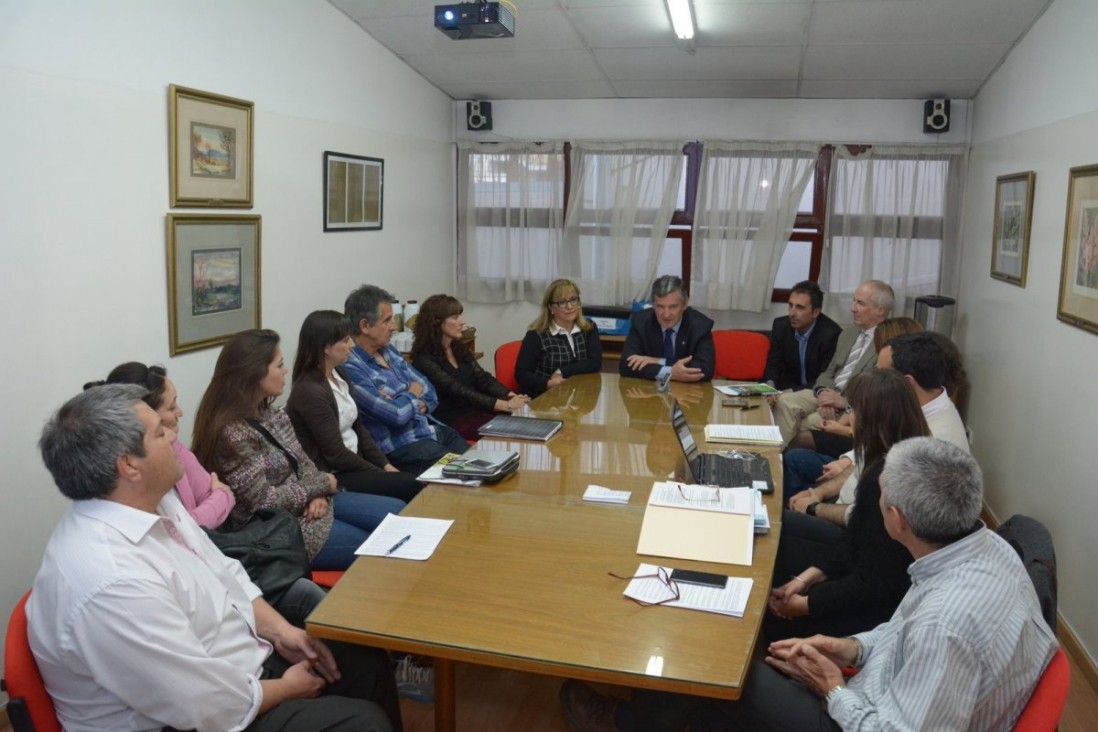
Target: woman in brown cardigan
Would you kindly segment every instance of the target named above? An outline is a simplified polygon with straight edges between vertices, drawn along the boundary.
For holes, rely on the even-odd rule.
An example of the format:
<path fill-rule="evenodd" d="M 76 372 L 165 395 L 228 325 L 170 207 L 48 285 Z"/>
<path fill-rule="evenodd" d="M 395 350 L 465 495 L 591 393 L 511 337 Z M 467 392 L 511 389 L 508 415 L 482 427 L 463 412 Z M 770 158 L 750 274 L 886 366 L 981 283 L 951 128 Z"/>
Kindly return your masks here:
<path fill-rule="evenodd" d="M 340 488 L 351 491 L 398 498 L 406 502 L 411 501 L 422 488 L 415 476 L 399 471 L 387 460 L 359 419 L 349 380 L 342 367 L 354 345 L 351 321 L 338 311 L 324 310 L 309 314 L 302 324 L 292 378 L 292 391 L 287 403 L 287 411 L 298 439 L 305 451 L 320 470 L 333 473 Z"/>
<path fill-rule="evenodd" d="M 423 302 L 415 327 L 415 337 L 412 349 L 413 367 L 429 379 L 434 386 L 438 396 L 438 405 L 433 413 L 434 417 L 452 427 L 467 440 L 479 439 L 478 429 L 492 418 L 494 413 L 509 413 L 524 406 L 529 400 L 528 396 L 515 394 L 482 368 L 462 341 L 461 335 L 464 328 L 463 307 L 457 299 L 449 295 L 437 294 L 429 297 Z"/>

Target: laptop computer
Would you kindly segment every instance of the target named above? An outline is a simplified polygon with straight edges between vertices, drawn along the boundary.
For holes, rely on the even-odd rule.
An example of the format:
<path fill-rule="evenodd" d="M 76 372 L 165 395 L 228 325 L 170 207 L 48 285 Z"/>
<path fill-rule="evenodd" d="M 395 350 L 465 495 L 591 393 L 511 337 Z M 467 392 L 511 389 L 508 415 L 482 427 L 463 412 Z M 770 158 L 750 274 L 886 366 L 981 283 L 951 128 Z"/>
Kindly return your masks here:
<path fill-rule="evenodd" d="M 685 456 L 686 470 L 685 482 L 702 485 L 712 485 L 720 487 L 758 487 L 765 493 L 772 493 L 775 488 L 770 468 L 769 460 L 762 456 L 749 452 L 737 452 L 735 456 L 701 453 L 696 444 L 683 411 L 677 400 L 672 400 L 671 411 L 671 425 Z"/>

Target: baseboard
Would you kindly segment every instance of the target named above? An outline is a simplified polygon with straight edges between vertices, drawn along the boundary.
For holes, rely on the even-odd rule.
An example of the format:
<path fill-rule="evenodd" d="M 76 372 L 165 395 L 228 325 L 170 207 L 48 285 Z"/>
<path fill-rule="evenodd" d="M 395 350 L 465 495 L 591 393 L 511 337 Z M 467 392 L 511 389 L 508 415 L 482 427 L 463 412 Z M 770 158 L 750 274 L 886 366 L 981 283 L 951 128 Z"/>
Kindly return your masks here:
<path fill-rule="evenodd" d="M 1093 691 L 1098 695 L 1098 668 L 1058 610 L 1057 615 L 1057 637 L 1066 654 L 1072 659 Z M 997 530 L 1001 523 L 985 502 L 981 514 L 981 518 L 990 529 Z"/>

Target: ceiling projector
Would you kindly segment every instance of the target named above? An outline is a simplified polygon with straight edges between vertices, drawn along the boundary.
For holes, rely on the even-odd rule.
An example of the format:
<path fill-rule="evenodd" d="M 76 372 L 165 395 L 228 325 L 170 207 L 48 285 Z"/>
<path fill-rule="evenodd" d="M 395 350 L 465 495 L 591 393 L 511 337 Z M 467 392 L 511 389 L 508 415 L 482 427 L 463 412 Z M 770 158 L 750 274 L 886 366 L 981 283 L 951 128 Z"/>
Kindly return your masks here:
<path fill-rule="evenodd" d="M 511 10 L 501 2 L 465 2 L 461 3 L 435 6 L 434 19 L 434 26 L 452 39 L 489 38 L 505 38 L 514 36 L 515 18 Z"/>

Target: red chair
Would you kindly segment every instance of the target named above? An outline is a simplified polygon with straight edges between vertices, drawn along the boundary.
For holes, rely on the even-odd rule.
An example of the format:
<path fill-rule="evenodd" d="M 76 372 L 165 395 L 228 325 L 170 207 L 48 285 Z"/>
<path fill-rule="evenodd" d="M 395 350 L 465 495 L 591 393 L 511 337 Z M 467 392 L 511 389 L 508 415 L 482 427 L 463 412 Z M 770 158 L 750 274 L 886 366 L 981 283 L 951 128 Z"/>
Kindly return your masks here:
<path fill-rule="evenodd" d="M 1061 647 L 1055 654 L 1044 671 L 1014 728 L 1015 732 L 1055 732 L 1064 708 L 1069 691 L 1070 681 L 1070 665 L 1065 653 Z"/>
<path fill-rule="evenodd" d="M 511 341 L 503 344 L 497 348 L 494 358 L 495 366 L 495 378 L 514 393 L 520 393 L 521 389 L 515 377 L 515 366 L 522 341 Z"/>
<path fill-rule="evenodd" d="M 311 576 L 312 581 L 318 585 L 325 588 L 330 589 L 342 578 L 345 570 L 321 570 L 319 571 L 312 571 Z"/>
<path fill-rule="evenodd" d="M 760 381 L 764 374 L 770 342 L 767 336 L 755 332 L 738 330 L 716 330 L 712 332 L 716 353 L 715 378 L 749 381 Z"/>
<path fill-rule="evenodd" d="M 14 608 L 10 617 L 5 644 L 5 655 L 3 689 L 10 696 L 7 708 L 9 719 L 15 732 L 61 732 L 62 728 L 58 720 L 53 702 L 46 689 L 28 641 L 25 606 L 30 594 L 29 590 Z"/>

